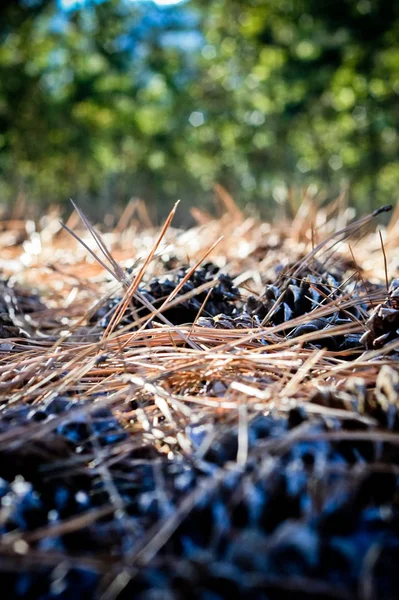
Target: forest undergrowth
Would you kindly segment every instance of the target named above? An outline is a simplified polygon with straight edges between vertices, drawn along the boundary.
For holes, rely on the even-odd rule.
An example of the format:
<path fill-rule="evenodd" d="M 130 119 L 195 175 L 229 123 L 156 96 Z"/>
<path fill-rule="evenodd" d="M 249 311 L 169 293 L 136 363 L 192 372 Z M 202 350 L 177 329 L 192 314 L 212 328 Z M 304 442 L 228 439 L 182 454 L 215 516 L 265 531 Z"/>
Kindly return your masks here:
<path fill-rule="evenodd" d="M 340 199 L 321 209 L 307 197 L 292 220 L 269 224 L 244 214 L 221 189 L 224 212 L 218 219 L 199 209 L 192 210 L 197 224 L 187 231 L 173 228 L 174 208 L 161 229 L 149 225 L 144 203 L 130 203 L 112 232 L 91 225 L 77 206 L 64 226 L 52 213 L 37 222 L 14 220 L 1 223 L 0 374 L 0 581 L 12 591 L 9 598 L 81 600 L 264 598 L 389 600 L 397 598 L 399 546 L 399 211 L 395 209 L 387 226 L 378 225 L 388 206 L 358 220 Z"/>

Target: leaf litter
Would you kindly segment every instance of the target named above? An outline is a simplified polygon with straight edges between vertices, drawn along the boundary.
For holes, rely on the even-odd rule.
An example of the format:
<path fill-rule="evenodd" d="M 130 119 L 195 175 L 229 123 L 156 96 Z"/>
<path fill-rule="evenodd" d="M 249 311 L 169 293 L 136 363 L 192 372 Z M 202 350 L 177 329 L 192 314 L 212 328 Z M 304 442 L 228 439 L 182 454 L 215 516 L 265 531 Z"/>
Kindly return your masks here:
<path fill-rule="evenodd" d="M 216 220 L 197 209 L 193 212 L 198 224 L 187 232 L 173 227 L 174 208 L 161 231 L 149 225 L 147 212 L 144 227 L 129 206 L 114 230 L 98 233 L 78 207 L 66 226 L 58 226 L 51 216 L 36 228 L 29 224 L 25 241 L 3 246 L 0 310 L 0 577 L 11 591 L 10 598 L 123 600 L 129 598 L 324 598 L 395 599 L 398 585 L 399 531 L 399 320 L 397 247 L 399 228 L 396 217 L 376 235 L 375 220 L 388 206 L 356 221 L 336 204 L 317 209 L 309 198 L 292 222 L 264 223 L 241 212 L 222 187 L 217 192 L 227 212 Z"/>

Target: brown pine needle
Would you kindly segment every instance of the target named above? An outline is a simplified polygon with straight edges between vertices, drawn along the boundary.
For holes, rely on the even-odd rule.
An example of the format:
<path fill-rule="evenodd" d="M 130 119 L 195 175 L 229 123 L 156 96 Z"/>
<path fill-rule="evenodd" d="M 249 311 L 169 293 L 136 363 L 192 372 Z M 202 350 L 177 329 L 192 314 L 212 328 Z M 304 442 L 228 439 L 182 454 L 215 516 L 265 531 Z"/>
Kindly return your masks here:
<path fill-rule="evenodd" d="M 129 286 L 124 295 L 109 324 L 104 333 L 103 339 L 105 339 L 115 328 L 118 324 L 132 299 L 141 281 L 147 267 L 151 261 L 169 226 L 174 216 L 180 201 L 177 201 L 166 220 L 156 241 L 138 273 Z"/>
<path fill-rule="evenodd" d="M 384 265 L 385 280 L 387 293 L 388 292 L 389 286 L 388 274 L 387 259 L 384 246 L 381 230 L 379 230 L 379 234 L 382 252 L 383 253 Z"/>

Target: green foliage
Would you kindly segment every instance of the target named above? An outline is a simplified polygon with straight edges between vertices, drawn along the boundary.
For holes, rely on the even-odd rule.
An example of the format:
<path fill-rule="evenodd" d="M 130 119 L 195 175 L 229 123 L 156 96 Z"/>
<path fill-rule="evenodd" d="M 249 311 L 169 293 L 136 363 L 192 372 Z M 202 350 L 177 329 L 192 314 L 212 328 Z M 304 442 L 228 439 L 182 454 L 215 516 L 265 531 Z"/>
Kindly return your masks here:
<path fill-rule="evenodd" d="M 12 200 L 21 191 L 44 204 L 73 197 L 78 201 L 95 202 L 96 209 L 125 202 L 132 194 L 165 206 L 180 197 L 191 203 L 202 203 L 217 181 L 227 187 L 239 201 L 269 204 L 283 198 L 286 186 L 315 182 L 329 191 L 336 191 L 344 183 L 349 183 L 353 200 L 365 208 L 395 200 L 399 183 L 399 5 L 387 0 L 267 0 L 222 0 L 189 2 L 180 7 L 164 9 L 118 0 L 86 3 L 84 8 L 64 13 L 54 1 L 4 1 L 0 9 L 0 191 L 3 198 Z"/>
<path fill-rule="evenodd" d="M 219 143 L 216 153 L 222 165 L 231 164 L 246 198 L 261 197 L 280 184 L 309 181 L 336 188 L 344 181 L 350 182 L 353 197 L 360 204 L 375 204 L 396 198 L 399 179 L 399 158 L 397 133 L 399 122 L 399 56 L 398 51 L 399 29 L 399 11 L 397 3 L 363 0 L 356 2 L 345 0 L 320 2 L 316 0 L 289 1 L 285 0 L 254 1 L 247 3 L 218 0 L 208 11 L 206 29 L 208 44 L 202 53 L 210 68 L 202 68 L 203 80 L 199 87 L 208 91 L 205 98 L 209 126 L 217 129 L 215 133 Z M 228 107 L 222 117 L 218 116 L 220 104 Z"/>

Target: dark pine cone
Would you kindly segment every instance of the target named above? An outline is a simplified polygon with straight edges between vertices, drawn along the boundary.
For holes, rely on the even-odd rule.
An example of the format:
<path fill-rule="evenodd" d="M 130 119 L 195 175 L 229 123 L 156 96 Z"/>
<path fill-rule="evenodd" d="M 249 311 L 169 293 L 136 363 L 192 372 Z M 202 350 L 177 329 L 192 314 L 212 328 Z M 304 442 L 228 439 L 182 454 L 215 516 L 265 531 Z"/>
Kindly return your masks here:
<path fill-rule="evenodd" d="M 287 280 L 279 277 L 276 284 L 268 284 L 263 295 L 259 298 L 252 296 L 248 298 L 241 311 L 236 312 L 232 315 L 220 314 L 215 317 L 203 317 L 197 320 L 198 325 L 205 327 L 222 329 L 243 328 L 255 328 L 263 324 L 267 326 L 281 324 L 309 313 L 309 318 L 302 324 L 293 328 L 287 327 L 286 333 L 287 337 L 296 337 L 309 333 L 326 330 L 338 325 L 352 324 L 354 318 L 364 321 L 366 306 L 360 300 L 356 306 L 348 307 L 343 311 L 335 310 L 329 315 L 319 318 L 311 318 L 310 313 L 321 306 L 334 302 L 334 307 L 341 301 L 353 296 L 353 290 L 342 284 L 342 276 L 325 272 L 315 275 L 308 271 L 304 276 L 296 278 L 290 276 Z M 343 335 L 332 335 L 319 340 L 313 339 L 312 345 L 338 351 L 359 348 L 361 334 L 351 333 Z"/>
<path fill-rule="evenodd" d="M 7 281 L 0 280 L 0 338 L 21 337 L 26 337 L 24 331 L 19 327 L 18 316 L 38 312 L 45 309 L 44 305 L 37 294 L 32 294 L 28 291 L 17 289 L 9 285 Z"/>
<path fill-rule="evenodd" d="M 305 275 L 295 278 L 283 279 L 275 285 L 268 284 L 263 295 L 258 299 L 252 296 L 248 298 L 244 310 L 250 315 L 258 318 L 261 323 L 271 311 L 271 315 L 267 322 L 268 325 L 277 325 L 311 312 L 321 305 L 325 305 L 333 301 L 334 303 L 348 296 L 349 290 L 342 286 L 342 280 L 328 271 L 316 276 L 308 271 Z M 341 322 L 350 321 L 349 313 L 358 319 L 360 315 L 358 306 L 353 306 L 335 316 L 335 322 L 338 316 Z M 365 309 L 365 305 L 360 308 Z M 276 309 L 272 310 L 275 305 Z"/>
<path fill-rule="evenodd" d="M 177 297 L 181 296 L 206 283 L 212 281 L 216 278 L 218 282 L 208 295 L 209 290 L 204 291 L 172 308 L 163 311 L 164 316 L 175 325 L 194 322 L 203 304 L 207 300 L 202 312 L 203 316 L 217 316 L 220 312 L 232 317 L 236 311 L 236 304 L 240 296 L 238 289 L 234 287 L 231 276 L 223 274 L 218 274 L 219 268 L 211 263 L 207 263 L 195 270 L 178 293 Z M 164 278 L 155 278 L 146 286 L 140 287 L 139 291 L 156 308 L 160 307 L 166 298 L 171 294 L 186 275 L 189 268 L 184 267 L 178 270 L 173 276 Z M 96 322 L 100 320 L 100 325 L 106 327 L 109 322 L 116 307 L 122 298 L 118 297 L 111 300 L 93 315 L 90 322 Z M 140 317 L 150 313 L 139 301 L 134 299 L 133 304 Z M 129 309 L 121 323 L 126 324 L 133 321 L 134 317 Z"/>
<path fill-rule="evenodd" d="M 375 308 L 366 323 L 368 329 L 362 337 L 361 341 L 365 344 L 368 349 L 376 349 L 380 348 L 386 343 L 399 337 L 399 279 L 394 279 L 391 283 L 388 292 L 388 296 L 386 300 Z"/>

